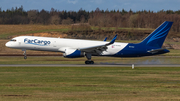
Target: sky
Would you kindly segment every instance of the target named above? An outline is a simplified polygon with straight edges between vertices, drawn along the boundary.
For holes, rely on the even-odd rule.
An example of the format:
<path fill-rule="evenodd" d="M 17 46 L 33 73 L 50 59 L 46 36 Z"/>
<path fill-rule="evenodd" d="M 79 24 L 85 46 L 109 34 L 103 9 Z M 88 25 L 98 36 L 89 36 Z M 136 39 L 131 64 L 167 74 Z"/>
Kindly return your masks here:
<path fill-rule="evenodd" d="M 100 10 L 120 10 L 124 9 L 128 12 L 131 8 L 132 11 L 140 11 L 144 10 L 158 12 L 156 11 L 165 10 L 171 10 L 175 11 L 180 10 L 180 0 L 0 0 L 0 6 L 1 10 L 5 10 L 10 9 L 13 7 L 18 7 L 18 9 L 22 5 L 24 10 L 26 11 L 31 10 L 39 10 L 39 11 L 43 9 L 49 11 L 53 8 L 58 10 L 61 11 L 65 10 L 68 11 L 79 11 L 81 7 L 84 10 L 89 11 L 96 10 L 97 6 Z"/>

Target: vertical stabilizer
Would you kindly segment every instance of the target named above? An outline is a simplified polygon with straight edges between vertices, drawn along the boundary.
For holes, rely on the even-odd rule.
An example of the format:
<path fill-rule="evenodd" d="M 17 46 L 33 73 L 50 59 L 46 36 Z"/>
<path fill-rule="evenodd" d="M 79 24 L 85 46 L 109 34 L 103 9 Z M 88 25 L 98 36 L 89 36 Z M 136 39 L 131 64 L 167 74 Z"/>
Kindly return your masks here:
<path fill-rule="evenodd" d="M 161 48 L 167 35 L 168 35 L 168 33 L 173 23 L 174 22 L 166 21 L 162 24 L 155 30 L 146 38 L 139 44 L 141 44 L 154 47 Z"/>

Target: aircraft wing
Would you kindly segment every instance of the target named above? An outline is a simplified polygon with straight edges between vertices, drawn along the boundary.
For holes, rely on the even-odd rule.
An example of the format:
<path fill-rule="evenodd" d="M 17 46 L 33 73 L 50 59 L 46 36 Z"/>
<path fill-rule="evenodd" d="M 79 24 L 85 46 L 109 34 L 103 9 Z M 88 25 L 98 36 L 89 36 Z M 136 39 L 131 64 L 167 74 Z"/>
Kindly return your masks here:
<path fill-rule="evenodd" d="M 90 47 L 80 48 L 78 50 L 89 53 L 93 53 L 98 54 L 98 55 L 102 53 L 102 51 L 105 51 L 106 50 L 108 45 L 110 45 L 114 43 L 117 37 L 117 34 L 111 41 L 111 42 L 101 45 L 95 46 Z"/>

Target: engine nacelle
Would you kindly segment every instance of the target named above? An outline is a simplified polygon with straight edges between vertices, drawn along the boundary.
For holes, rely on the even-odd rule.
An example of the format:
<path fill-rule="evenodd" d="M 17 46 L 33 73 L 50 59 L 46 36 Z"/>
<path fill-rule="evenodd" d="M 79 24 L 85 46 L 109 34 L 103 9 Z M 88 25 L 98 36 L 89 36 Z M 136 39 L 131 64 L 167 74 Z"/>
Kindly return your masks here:
<path fill-rule="evenodd" d="M 75 58 L 84 57 L 85 56 L 84 52 L 82 52 L 76 49 L 72 49 L 68 48 L 69 49 L 65 49 L 65 53 L 63 55 L 64 57 L 69 58 Z"/>

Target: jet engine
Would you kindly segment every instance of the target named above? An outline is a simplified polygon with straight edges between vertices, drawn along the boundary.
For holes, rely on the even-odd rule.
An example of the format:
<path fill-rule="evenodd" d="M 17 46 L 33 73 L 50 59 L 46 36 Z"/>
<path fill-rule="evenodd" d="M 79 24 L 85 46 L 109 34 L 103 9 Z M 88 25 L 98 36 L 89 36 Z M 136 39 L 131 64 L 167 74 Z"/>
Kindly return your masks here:
<path fill-rule="evenodd" d="M 84 52 L 82 52 L 76 49 L 72 49 L 68 48 L 69 49 L 65 49 L 65 53 L 63 55 L 64 57 L 69 58 L 75 58 L 84 57 L 85 56 Z"/>

